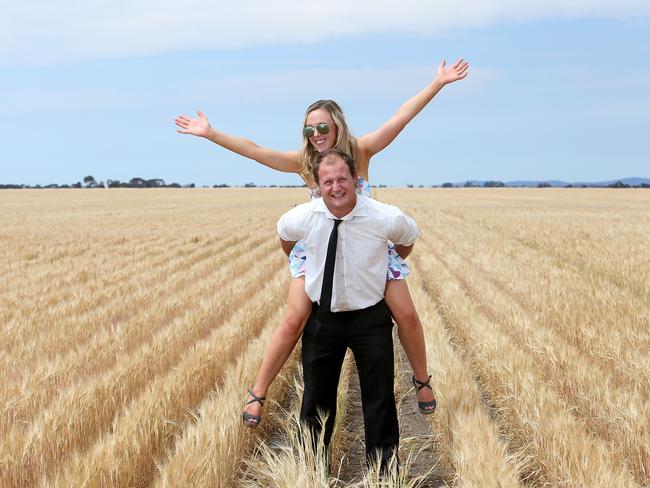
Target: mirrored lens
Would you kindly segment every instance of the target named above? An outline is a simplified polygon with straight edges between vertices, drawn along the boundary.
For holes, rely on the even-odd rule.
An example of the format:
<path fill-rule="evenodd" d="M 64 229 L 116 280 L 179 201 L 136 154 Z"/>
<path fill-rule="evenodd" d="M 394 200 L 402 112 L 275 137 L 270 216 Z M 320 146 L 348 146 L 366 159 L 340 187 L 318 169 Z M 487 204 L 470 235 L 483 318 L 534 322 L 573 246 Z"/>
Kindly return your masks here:
<path fill-rule="evenodd" d="M 316 131 L 320 134 L 327 134 L 329 131 L 329 127 L 327 123 L 322 122 L 318 124 L 314 127 L 315 126 L 309 125 L 305 126 L 303 130 L 303 134 L 308 138 L 312 136 Z"/>

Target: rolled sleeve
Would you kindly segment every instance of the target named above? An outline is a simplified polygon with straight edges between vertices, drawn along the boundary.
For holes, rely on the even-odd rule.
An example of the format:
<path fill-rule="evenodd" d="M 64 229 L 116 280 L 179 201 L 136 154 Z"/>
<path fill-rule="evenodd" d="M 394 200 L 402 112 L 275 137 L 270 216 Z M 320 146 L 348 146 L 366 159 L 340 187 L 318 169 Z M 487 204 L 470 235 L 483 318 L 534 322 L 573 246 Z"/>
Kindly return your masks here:
<path fill-rule="evenodd" d="M 413 245 L 420 234 L 419 228 L 413 219 L 405 215 L 398 209 L 392 220 L 391 227 L 388 231 L 388 238 L 394 245 L 409 246 Z"/>
<path fill-rule="evenodd" d="M 305 227 L 304 222 L 305 212 L 302 206 L 298 206 L 283 214 L 278 221 L 276 227 L 278 236 L 285 241 L 291 242 L 301 240 L 304 236 L 304 231 Z"/>

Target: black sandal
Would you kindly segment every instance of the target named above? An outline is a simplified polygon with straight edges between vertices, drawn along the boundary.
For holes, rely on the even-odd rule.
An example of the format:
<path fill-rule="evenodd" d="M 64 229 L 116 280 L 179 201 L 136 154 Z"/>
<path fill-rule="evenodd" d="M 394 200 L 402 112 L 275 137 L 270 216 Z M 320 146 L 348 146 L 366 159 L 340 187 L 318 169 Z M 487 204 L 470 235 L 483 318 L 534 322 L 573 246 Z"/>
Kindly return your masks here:
<path fill-rule="evenodd" d="M 257 428 L 261 421 L 261 415 L 254 415 L 247 412 L 243 410 L 242 415 L 244 426 L 251 428 Z M 248 405 L 257 402 L 263 407 L 266 397 L 258 397 L 250 388 L 247 393 L 253 398 L 245 404 Z"/>
<path fill-rule="evenodd" d="M 434 397 L 434 400 L 427 402 L 423 402 L 417 401 L 419 410 L 422 415 L 429 415 L 434 413 L 436 408 L 436 401 Z M 431 374 L 426 382 L 421 382 L 416 379 L 414 375 L 412 375 L 412 381 L 413 385 L 417 388 L 416 394 L 422 389 L 426 387 L 433 391 L 433 390 L 430 384 Z"/>

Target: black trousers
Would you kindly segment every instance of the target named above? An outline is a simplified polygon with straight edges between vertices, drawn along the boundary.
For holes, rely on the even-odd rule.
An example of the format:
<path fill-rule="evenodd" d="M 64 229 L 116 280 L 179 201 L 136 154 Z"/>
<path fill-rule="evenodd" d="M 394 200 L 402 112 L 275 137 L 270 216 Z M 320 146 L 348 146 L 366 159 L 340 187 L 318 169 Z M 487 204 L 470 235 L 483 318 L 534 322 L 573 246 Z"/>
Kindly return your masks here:
<path fill-rule="evenodd" d="M 382 300 L 375 305 L 362 310 L 336 313 L 331 320 L 324 324 L 320 323 L 317 318 L 318 305 L 314 304 L 302 337 L 302 361 L 305 386 L 301 410 L 301 420 L 309 426 L 317 439 L 322 429 L 319 411 L 328 415 L 324 428 L 325 445 L 329 446 L 332 434 L 336 412 L 337 389 L 342 365 L 347 348 L 352 350 L 358 370 L 361 389 L 367 459 L 385 464 L 396 450 L 399 442 L 399 431 L 394 394 L 394 366 L 391 312 Z"/>

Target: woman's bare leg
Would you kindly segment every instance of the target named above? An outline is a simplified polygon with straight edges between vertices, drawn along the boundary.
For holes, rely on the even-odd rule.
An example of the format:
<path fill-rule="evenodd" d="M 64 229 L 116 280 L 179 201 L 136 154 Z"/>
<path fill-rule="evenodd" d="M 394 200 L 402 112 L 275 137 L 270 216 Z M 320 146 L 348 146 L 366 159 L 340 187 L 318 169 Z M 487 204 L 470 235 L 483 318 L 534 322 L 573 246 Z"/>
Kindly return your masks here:
<path fill-rule="evenodd" d="M 427 382 L 429 377 L 428 373 L 423 328 L 409 292 L 406 280 L 390 280 L 386 282 L 385 299 L 398 326 L 398 336 L 413 370 L 414 377 L 421 382 Z M 428 388 L 421 388 L 417 394 L 418 402 L 431 402 L 434 398 L 433 392 Z"/>
<path fill-rule="evenodd" d="M 304 277 L 291 279 L 287 301 L 287 309 L 278 327 L 275 331 L 264 353 L 263 360 L 252 390 L 259 397 L 265 397 L 269 387 L 289 357 L 302 333 L 312 308 L 312 303 L 305 291 Z M 262 407 L 257 401 L 245 406 L 244 412 L 257 416 L 261 415 Z M 248 400 L 253 399 L 249 396 Z"/>

